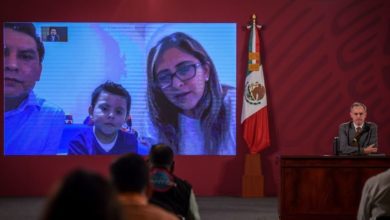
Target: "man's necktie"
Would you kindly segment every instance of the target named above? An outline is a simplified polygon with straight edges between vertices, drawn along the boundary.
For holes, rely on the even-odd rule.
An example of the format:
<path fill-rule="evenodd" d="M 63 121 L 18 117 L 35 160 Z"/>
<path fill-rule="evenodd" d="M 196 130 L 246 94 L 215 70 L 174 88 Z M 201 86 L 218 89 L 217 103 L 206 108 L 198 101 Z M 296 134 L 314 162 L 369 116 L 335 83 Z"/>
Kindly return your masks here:
<path fill-rule="evenodd" d="M 361 127 L 357 127 L 356 130 L 356 132 L 353 140 L 352 145 L 353 146 L 357 147 L 358 145 L 359 140 L 360 138 L 360 134 L 362 130 L 362 129 Z"/>
<path fill-rule="evenodd" d="M 354 136 L 357 136 L 361 133 L 362 129 L 361 127 L 357 127 L 356 130 L 356 135 Z"/>

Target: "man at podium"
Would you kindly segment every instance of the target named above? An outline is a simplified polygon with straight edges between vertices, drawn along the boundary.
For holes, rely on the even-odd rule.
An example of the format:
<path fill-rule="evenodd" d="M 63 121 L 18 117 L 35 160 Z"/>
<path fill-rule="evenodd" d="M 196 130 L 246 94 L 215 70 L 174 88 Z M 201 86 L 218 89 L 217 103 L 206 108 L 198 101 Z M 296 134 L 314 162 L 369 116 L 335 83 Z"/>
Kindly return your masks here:
<path fill-rule="evenodd" d="M 343 123 L 339 126 L 339 132 L 340 150 L 342 154 L 365 154 L 376 153 L 378 144 L 377 129 L 377 125 L 374 123 L 365 121 L 367 114 L 367 107 L 363 103 L 355 102 L 350 106 L 350 114 L 352 121 L 347 122 Z"/>

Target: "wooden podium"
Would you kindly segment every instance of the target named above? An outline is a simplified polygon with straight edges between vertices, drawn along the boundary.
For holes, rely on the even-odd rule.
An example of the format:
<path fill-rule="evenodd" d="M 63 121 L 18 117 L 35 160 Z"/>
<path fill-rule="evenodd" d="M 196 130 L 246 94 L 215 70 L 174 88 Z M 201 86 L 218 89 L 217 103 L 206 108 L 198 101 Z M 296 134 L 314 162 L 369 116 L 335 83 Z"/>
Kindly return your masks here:
<path fill-rule="evenodd" d="M 281 156 L 281 179 L 279 199 L 279 211 L 281 220 L 296 220 L 300 219 L 333 220 L 341 219 L 343 220 L 356 219 L 357 212 L 360 201 L 361 194 L 365 181 L 370 177 L 386 170 L 390 167 L 390 156 L 286 156 Z"/>
<path fill-rule="evenodd" d="M 245 158 L 245 162 L 244 173 L 242 180 L 242 197 L 263 197 L 264 195 L 264 178 L 262 174 L 260 155 L 261 154 L 247 154 Z"/>

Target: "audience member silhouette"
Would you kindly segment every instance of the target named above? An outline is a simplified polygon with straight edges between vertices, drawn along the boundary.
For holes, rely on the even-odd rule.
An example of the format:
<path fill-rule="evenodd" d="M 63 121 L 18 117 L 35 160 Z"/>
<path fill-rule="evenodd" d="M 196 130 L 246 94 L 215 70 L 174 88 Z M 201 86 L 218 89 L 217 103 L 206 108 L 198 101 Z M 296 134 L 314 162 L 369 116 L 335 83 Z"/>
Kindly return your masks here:
<path fill-rule="evenodd" d="M 119 204 L 114 189 L 108 180 L 107 180 L 98 174 L 82 170 L 76 170 L 69 173 L 63 180 L 59 187 L 48 201 L 42 220 L 84 220 L 88 219 L 99 220 L 121 220 L 121 213 Z"/>
<path fill-rule="evenodd" d="M 357 219 L 360 220 L 382 219 L 386 219 L 390 220 L 390 168 L 388 170 L 372 177 L 367 180 L 365 184 L 363 189 L 359 207 Z"/>
<path fill-rule="evenodd" d="M 169 220 L 178 219 L 176 216 L 159 207 L 148 203 L 149 177 L 149 170 L 147 165 L 143 158 L 136 154 L 131 153 L 122 156 L 110 166 L 110 170 L 112 181 L 118 192 L 118 197 L 124 212 L 125 219 L 129 219 L 146 220 L 150 219 L 157 220 Z"/>
<path fill-rule="evenodd" d="M 151 169 L 151 183 L 153 190 L 150 202 L 160 206 L 163 208 L 172 210 L 176 215 L 184 217 L 186 219 L 200 219 L 198 208 L 194 193 L 191 185 L 186 181 L 181 179 L 173 174 L 174 168 L 174 155 L 173 151 L 169 146 L 162 144 L 153 145 L 149 154 L 149 161 Z"/>

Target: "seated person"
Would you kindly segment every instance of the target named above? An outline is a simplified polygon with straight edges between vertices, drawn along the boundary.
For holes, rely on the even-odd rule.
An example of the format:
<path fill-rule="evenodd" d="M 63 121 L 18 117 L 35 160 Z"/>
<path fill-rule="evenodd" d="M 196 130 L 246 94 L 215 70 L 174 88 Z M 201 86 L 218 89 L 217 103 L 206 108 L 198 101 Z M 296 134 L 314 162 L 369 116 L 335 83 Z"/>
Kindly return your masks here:
<path fill-rule="evenodd" d="M 92 94 L 91 104 L 89 108 L 90 119 L 93 120 L 93 126 L 77 135 L 74 139 L 70 141 L 68 153 L 70 155 L 90 155 L 119 154 L 137 152 L 138 144 L 136 136 L 134 134 L 122 131 L 121 128 L 130 112 L 131 100 L 130 94 L 119 84 L 109 81 L 99 86 L 98 86 Z"/>
<path fill-rule="evenodd" d="M 390 168 L 388 170 L 370 178 L 366 181 L 363 189 L 359 207 L 357 219 L 359 220 L 380 219 L 390 219 Z"/>
<path fill-rule="evenodd" d="M 110 182 L 99 174 L 79 169 L 77 169 L 67 174 L 47 201 L 41 220 L 67 220 L 74 219 L 115 220 L 121 220 L 121 209 L 116 197 L 115 191 Z"/>
<path fill-rule="evenodd" d="M 173 174 L 174 168 L 174 155 L 173 151 L 169 146 L 162 144 L 153 145 L 149 154 L 149 161 L 151 169 L 151 183 L 153 190 L 150 202 L 155 204 L 182 217 L 189 220 L 200 219 L 198 208 L 194 193 L 191 185 L 186 181 L 181 179 Z"/>
<path fill-rule="evenodd" d="M 378 144 L 377 129 L 377 124 L 370 122 L 364 122 L 367 115 L 367 109 L 365 105 L 358 102 L 356 102 L 351 105 L 350 110 L 350 114 L 352 121 L 341 124 L 339 128 L 339 132 L 340 150 L 342 154 L 359 154 L 363 153 L 365 154 L 376 153 Z M 360 147 L 360 152 L 357 151 Z"/>
<path fill-rule="evenodd" d="M 152 220 L 153 219 L 162 220 L 177 220 L 178 218 L 174 215 L 155 205 L 149 204 L 148 199 L 148 194 L 150 185 L 149 182 L 149 170 L 147 165 L 143 158 L 137 154 L 131 153 L 120 157 L 120 158 L 111 164 L 110 171 L 112 182 L 118 193 L 118 198 L 124 213 L 124 220 L 131 219 Z"/>

